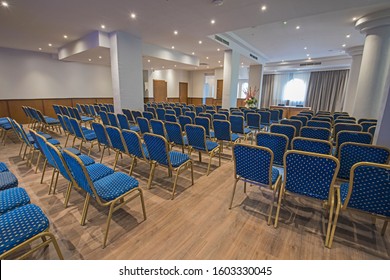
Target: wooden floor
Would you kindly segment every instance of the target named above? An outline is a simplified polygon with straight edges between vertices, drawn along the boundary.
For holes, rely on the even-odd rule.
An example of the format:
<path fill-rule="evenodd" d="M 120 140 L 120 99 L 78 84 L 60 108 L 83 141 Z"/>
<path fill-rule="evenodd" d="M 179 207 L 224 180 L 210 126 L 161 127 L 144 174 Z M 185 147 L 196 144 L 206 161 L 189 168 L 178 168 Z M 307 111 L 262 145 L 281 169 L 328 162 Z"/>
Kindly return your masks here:
<path fill-rule="evenodd" d="M 371 219 L 360 215 L 344 213 L 340 219 L 332 249 L 324 248 L 326 221 L 321 206 L 300 198 L 287 197 L 281 212 L 281 220 L 277 229 L 267 225 L 267 215 L 270 193 L 261 190 L 255 186 L 249 186 L 246 196 L 243 192 L 243 183 L 239 183 L 232 210 L 228 209 L 233 183 L 233 164 L 230 159 L 231 150 L 225 148 L 221 167 L 218 167 L 218 159 L 213 159 L 212 172 L 206 176 L 208 156 L 203 156 L 203 163 L 199 163 L 197 155 L 193 153 L 195 183 L 192 187 L 188 170 L 179 177 L 177 195 L 174 201 L 170 200 L 172 181 L 163 167 L 157 167 L 151 190 L 146 189 L 149 167 L 146 163 L 139 162 L 134 171 L 133 176 L 138 179 L 144 192 L 147 216 L 147 220 L 143 221 L 141 206 L 137 199 L 114 213 L 108 238 L 108 245 L 105 249 L 101 247 L 108 210 L 99 206 L 93 202 L 89 209 L 86 226 L 79 224 L 85 195 L 81 192 L 73 191 L 68 209 L 63 208 L 64 196 L 67 183 L 60 175 L 56 195 L 47 195 L 52 169 L 48 168 L 44 180 L 44 184 L 40 184 L 42 163 L 37 174 L 35 174 L 35 160 L 32 168 L 27 167 L 19 155 L 20 144 L 15 135 L 10 135 L 5 146 L 0 146 L 0 158 L 19 179 L 19 185 L 25 188 L 31 197 L 31 201 L 41 207 L 51 221 L 51 230 L 56 236 L 65 259 L 202 259 L 206 260 L 223 259 L 390 259 L 390 229 L 384 236 L 380 235 L 382 220 L 373 225 Z M 54 249 L 51 247 L 32 254 L 31 259 L 57 259 Z M 131 160 L 126 155 L 119 162 L 119 170 L 127 172 Z M 103 163 L 112 168 L 114 158 L 112 153 L 104 158 Z M 50 133 L 64 144 L 65 137 L 59 134 Z M 95 147 L 91 155 L 98 161 L 100 154 Z"/>

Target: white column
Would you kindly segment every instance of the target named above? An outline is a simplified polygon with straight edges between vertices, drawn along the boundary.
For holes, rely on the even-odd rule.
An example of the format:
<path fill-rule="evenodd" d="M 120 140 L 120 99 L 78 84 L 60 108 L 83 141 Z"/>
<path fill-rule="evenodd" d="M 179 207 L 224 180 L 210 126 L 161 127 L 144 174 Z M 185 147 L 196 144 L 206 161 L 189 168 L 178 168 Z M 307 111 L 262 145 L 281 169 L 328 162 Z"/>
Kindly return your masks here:
<path fill-rule="evenodd" d="M 378 124 L 377 125 L 373 143 L 379 145 L 384 146 L 390 148 L 390 87 L 388 91 L 387 97 L 380 111 L 381 113 Z M 390 76 L 387 78 L 390 79 Z"/>
<path fill-rule="evenodd" d="M 357 88 L 356 97 L 354 106 L 353 115 L 358 118 L 380 118 L 382 113 L 381 109 L 386 100 L 390 83 L 389 79 L 390 75 L 390 9 L 388 9 L 367 15 L 361 18 L 356 22 L 356 26 L 361 32 L 366 34 L 361 66 Z"/>
<path fill-rule="evenodd" d="M 115 109 L 116 113 L 121 113 L 123 107 L 134 110 L 143 110 L 143 76 L 142 53 L 142 43 L 141 39 L 121 31 L 110 33 L 110 44 L 111 68 L 113 91 Z"/>
<path fill-rule="evenodd" d="M 222 107 L 228 109 L 231 107 L 236 107 L 237 101 L 237 95 L 238 77 L 239 69 L 240 55 L 238 52 L 231 50 L 226 50 L 224 54 L 224 61 L 223 84 L 223 90 L 222 103 Z"/>
<path fill-rule="evenodd" d="M 248 81 L 249 87 L 251 87 L 253 89 L 258 89 L 258 94 L 257 92 L 256 99 L 258 100 L 257 107 L 260 108 L 260 93 L 262 89 L 263 69 L 263 65 L 251 65 L 249 68 L 249 83 Z"/>
<path fill-rule="evenodd" d="M 359 76 L 360 69 L 362 60 L 363 46 L 357 46 L 349 48 L 345 51 L 352 57 L 352 62 L 350 71 L 349 76 L 347 88 L 344 102 L 343 111 L 347 112 L 351 115 L 353 115 L 354 104 L 356 96 L 356 92 Z"/>

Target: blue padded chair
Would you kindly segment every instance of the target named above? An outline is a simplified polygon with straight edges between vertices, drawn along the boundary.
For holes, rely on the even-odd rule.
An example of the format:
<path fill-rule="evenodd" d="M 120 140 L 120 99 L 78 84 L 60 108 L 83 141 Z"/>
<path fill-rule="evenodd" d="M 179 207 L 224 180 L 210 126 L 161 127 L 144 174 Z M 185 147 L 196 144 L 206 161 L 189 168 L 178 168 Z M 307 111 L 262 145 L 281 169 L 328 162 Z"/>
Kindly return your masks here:
<path fill-rule="evenodd" d="M 146 214 L 142 190 L 139 187 L 138 181 L 134 178 L 126 174 L 119 172 L 112 173 L 96 181 L 92 181 L 91 177 L 85 166 L 79 158 L 73 154 L 65 150 L 64 158 L 67 165 L 73 176 L 75 184 L 86 192 L 86 197 L 80 225 L 85 225 L 89 205 L 90 197 L 94 198 L 99 205 L 109 207 L 109 211 L 107 221 L 105 233 L 103 241 L 103 249 L 106 245 L 109 229 L 109 228 L 113 212 L 125 205 L 128 202 L 137 197 L 140 197 L 143 213 L 144 220 L 146 220 Z"/>
<path fill-rule="evenodd" d="M 362 124 L 364 122 L 371 122 L 376 123 L 379 121 L 376 119 L 366 118 L 362 118 L 357 121 L 358 124 Z"/>
<path fill-rule="evenodd" d="M 114 113 L 108 112 L 110 113 L 107 113 L 109 119 L 110 125 L 110 126 L 114 126 L 115 127 L 120 128 L 120 127 L 116 114 Z"/>
<path fill-rule="evenodd" d="M 246 115 L 247 127 L 255 132 L 260 132 L 264 127 L 265 126 L 261 124 L 261 116 L 259 113 L 255 112 L 251 112 Z"/>
<path fill-rule="evenodd" d="M 348 116 L 350 115 L 346 112 L 334 112 L 333 116 L 334 120 L 337 120 L 339 117 L 344 116 Z"/>
<path fill-rule="evenodd" d="M 339 119 L 337 119 L 334 121 L 334 125 L 342 123 L 343 124 L 356 124 L 356 121 L 352 120 L 344 119 L 337 118 Z"/>
<path fill-rule="evenodd" d="M 323 128 L 311 127 L 305 126 L 301 128 L 300 136 L 306 138 L 310 138 L 314 139 L 323 140 L 329 141 L 329 140 L 331 136 L 331 132 L 329 129 Z"/>
<path fill-rule="evenodd" d="M 368 128 L 368 133 L 370 133 L 374 138 L 376 127 L 376 126 L 372 126 Z"/>
<path fill-rule="evenodd" d="M 233 148 L 234 172 L 235 183 L 234 183 L 232 196 L 229 208 L 231 210 L 237 184 L 240 180 L 244 181 L 244 192 L 246 193 L 246 182 L 271 190 L 273 195 L 268 216 L 268 225 L 270 225 L 276 194 L 279 191 L 281 183 L 281 176 L 276 168 L 272 167 L 273 163 L 273 152 L 268 148 L 243 144 L 235 144 Z"/>
<path fill-rule="evenodd" d="M 361 143 L 366 144 L 370 144 L 372 143 L 373 137 L 370 133 L 366 132 L 345 131 L 341 131 L 337 134 L 336 141 L 336 145 L 334 154 L 337 158 L 339 150 L 339 149 L 342 144 L 346 142 Z"/>
<path fill-rule="evenodd" d="M 361 162 L 371 162 L 381 164 L 388 164 L 390 157 L 390 151 L 388 148 L 380 146 L 368 144 L 352 143 L 346 142 L 340 146 L 338 158 L 340 162 L 340 169 L 338 174 L 338 178 L 344 180 L 349 180 L 351 170 L 354 164 Z"/>
<path fill-rule="evenodd" d="M 356 119 L 355 117 L 347 116 L 341 116 L 336 120 L 349 121 L 354 121 L 352 122 L 356 123 Z"/>
<path fill-rule="evenodd" d="M 240 116 L 244 117 L 245 116 L 243 112 L 239 110 L 233 110 L 235 111 L 231 111 L 230 116 L 234 115 L 235 116 Z"/>
<path fill-rule="evenodd" d="M 2 172 L 9 171 L 8 167 L 7 166 L 4 162 L 0 162 L 0 174 Z"/>
<path fill-rule="evenodd" d="M 286 194 L 290 194 L 318 200 L 322 201 L 322 206 L 325 206 L 329 211 L 328 225 L 326 230 L 325 245 L 327 248 L 330 236 L 332 224 L 332 218 L 335 206 L 334 201 L 335 190 L 334 185 L 339 168 L 339 161 L 334 157 L 330 155 L 325 155 L 293 150 L 286 152 L 284 159 L 284 181 L 280 191 L 276 216 L 274 226 L 277 227 L 282 199 Z"/>
<path fill-rule="evenodd" d="M 13 255 L 21 249 L 23 248 L 24 252 L 28 247 L 28 251 L 19 257 L 19 259 L 24 259 L 32 253 L 39 249 L 39 248 L 46 247 L 51 243 L 53 243 L 58 256 L 62 261 L 63 257 L 61 251 L 53 234 L 49 232 L 49 221 L 48 219 L 39 207 L 33 204 L 29 204 L 19 207 L 0 216 L 0 238 L 1 242 L 0 247 L 0 260 L 6 259 Z M 36 244 L 35 240 L 42 240 L 42 243 Z"/>
<path fill-rule="evenodd" d="M 19 187 L 15 187 L 13 188 L 12 188 L 0 191 L 0 215 L 2 215 L 16 208 L 26 205 L 30 203 L 30 199 L 25 189 Z"/>
<path fill-rule="evenodd" d="M 0 128 L 1 132 L 0 134 L 1 142 L 4 146 L 7 134 L 11 131 L 12 131 L 12 125 L 9 123 L 8 118 L 2 118 L 2 122 L 0 124 Z"/>
<path fill-rule="evenodd" d="M 189 124 L 185 126 L 185 131 L 187 136 L 189 148 L 189 154 L 191 155 L 192 150 L 198 151 L 199 155 L 199 161 L 201 162 L 202 158 L 200 153 L 206 153 L 209 157 L 209 161 L 206 175 L 209 175 L 211 163 L 212 158 L 218 153 L 219 157 L 219 167 L 221 164 L 221 152 L 219 144 L 215 142 L 206 139 L 206 132 L 203 126 L 197 125 L 191 125 Z"/>
<path fill-rule="evenodd" d="M 157 164 L 158 164 L 167 168 L 169 176 L 172 176 L 172 172 L 175 170 L 176 174 L 174 182 L 171 199 L 174 199 L 178 179 L 178 175 L 186 169 L 189 168 L 191 169 L 191 178 L 192 182 L 191 187 L 194 183 L 193 176 L 193 165 L 192 161 L 189 156 L 189 155 L 175 151 L 169 151 L 168 144 L 165 138 L 159 135 L 148 133 L 144 134 L 144 140 L 148 150 L 150 159 L 152 164 L 148 184 L 149 190 L 154 176 L 154 171 Z"/>
<path fill-rule="evenodd" d="M 206 105 L 205 109 L 206 111 L 209 110 L 215 110 L 215 107 L 212 105 Z"/>
<path fill-rule="evenodd" d="M 131 156 L 130 155 L 127 149 L 126 143 L 125 143 L 120 129 L 116 127 L 112 126 L 106 126 L 106 131 L 108 138 L 110 142 L 110 147 L 116 152 L 115 157 L 114 165 L 113 168 L 115 172 L 116 167 L 119 157 L 119 155 L 124 154 Z"/>
<path fill-rule="evenodd" d="M 69 129 L 66 123 L 65 124 L 64 116 L 62 114 L 58 114 L 57 116 L 62 128 L 63 129 L 66 136 L 67 136 L 66 139 L 64 147 L 66 147 L 70 136 L 73 135 L 73 130 Z"/>
<path fill-rule="evenodd" d="M 106 112 L 107 113 L 108 111 L 107 107 L 102 104 L 99 105 L 100 109 L 100 112 Z"/>
<path fill-rule="evenodd" d="M 361 122 L 360 125 L 361 125 L 363 129 L 362 131 L 364 132 L 368 132 L 369 128 L 373 126 L 376 126 L 377 124 L 377 122 L 372 122 L 364 121 L 366 122 Z"/>
<path fill-rule="evenodd" d="M 199 114 L 205 111 L 203 107 L 204 106 L 196 106 L 195 108 L 195 112 L 198 117 L 199 115 Z"/>
<path fill-rule="evenodd" d="M 0 191 L 3 191 L 7 189 L 14 188 L 18 186 L 18 180 L 14 174 L 12 172 L 8 171 L 5 171 L 0 173 Z"/>
<path fill-rule="evenodd" d="M 152 129 L 152 133 L 155 134 L 159 135 L 165 138 L 166 138 L 166 134 L 164 122 L 160 120 L 151 120 L 150 123 L 150 125 Z"/>
<path fill-rule="evenodd" d="M 109 112 L 114 112 L 115 110 L 114 109 L 114 105 L 112 104 L 107 104 L 108 106 Z"/>
<path fill-rule="evenodd" d="M 341 131 L 345 130 L 346 131 L 352 131 L 361 132 L 363 131 L 363 127 L 361 125 L 357 124 L 339 123 L 338 123 L 334 125 L 333 134 L 333 139 L 337 139 L 337 134 Z"/>
<path fill-rule="evenodd" d="M 156 119 L 157 117 L 156 109 L 152 107 L 148 107 L 143 113 L 147 112 L 152 114 L 150 119 L 149 119 L 150 115 L 151 114 L 146 115 L 149 117 L 147 117 L 149 120 L 152 119 Z"/>
<path fill-rule="evenodd" d="M 306 113 L 308 112 L 304 113 L 306 112 L 302 112 L 297 114 L 299 115 L 297 116 L 304 116 L 308 118 L 308 120 L 312 120 L 310 119 L 313 118 L 313 114 L 311 113 Z"/>
<path fill-rule="evenodd" d="M 168 122 L 177 122 L 177 119 L 175 115 L 170 114 L 166 114 L 165 116 L 165 120 Z"/>
<path fill-rule="evenodd" d="M 79 149 L 81 153 L 83 143 L 85 142 L 89 142 L 90 143 L 90 147 L 88 152 L 88 156 L 90 155 L 92 148 L 97 141 L 97 137 L 94 131 L 90 129 L 82 128 L 78 121 L 76 119 L 72 118 L 71 117 L 70 122 L 70 123 L 75 134 L 75 136 L 73 140 L 72 146 L 73 148 L 75 144 L 75 140 L 78 139 L 81 141 L 80 144 Z"/>
<path fill-rule="evenodd" d="M 96 113 L 96 117 L 100 118 L 99 114 L 100 112 L 100 106 L 96 104 L 94 105 L 93 106 Z"/>
<path fill-rule="evenodd" d="M 205 112 L 201 113 L 200 113 L 198 117 L 205 117 L 209 119 L 211 125 L 213 119 L 213 115 L 209 113 Z"/>
<path fill-rule="evenodd" d="M 129 175 L 131 176 L 136 163 L 138 158 L 139 159 L 144 160 L 144 161 L 149 163 L 149 154 L 145 143 L 142 143 L 142 141 L 140 137 L 136 132 L 129 130 L 122 130 L 122 134 L 123 138 L 125 144 L 129 155 L 132 159 L 132 163 L 130 167 Z"/>
<path fill-rule="evenodd" d="M 152 112 L 144 111 L 143 113 L 142 111 L 142 116 L 150 121 L 150 120 L 155 119 L 155 118 Z"/>
<path fill-rule="evenodd" d="M 260 114 L 261 118 L 261 125 L 263 125 L 268 131 L 268 129 L 271 124 L 271 113 L 268 111 L 256 111 Z"/>
<path fill-rule="evenodd" d="M 318 115 L 314 117 L 310 120 L 313 121 L 320 121 L 327 122 L 332 125 L 333 121 L 333 117 L 329 116 L 322 115 Z"/>
<path fill-rule="evenodd" d="M 282 119 L 280 122 L 280 124 L 286 125 L 290 125 L 294 126 L 296 130 L 294 131 L 296 132 L 294 137 L 296 137 L 300 135 L 300 131 L 303 125 L 301 121 L 300 120 L 288 119 Z"/>
<path fill-rule="evenodd" d="M 167 140 L 171 143 L 169 144 L 177 145 L 181 147 L 183 154 L 184 152 L 184 148 L 189 146 L 188 145 L 188 141 L 186 136 L 183 136 L 183 132 L 181 127 L 178 123 L 174 122 L 165 122 L 165 127 L 167 135 Z"/>
<path fill-rule="evenodd" d="M 330 122 L 324 121 L 315 120 L 311 120 L 309 121 L 308 121 L 306 126 L 311 127 L 321 128 L 325 128 L 330 130 L 332 126 Z"/>
<path fill-rule="evenodd" d="M 141 135 L 143 135 L 145 133 L 149 133 L 150 131 L 150 127 L 148 119 L 147 119 L 143 117 L 139 117 L 135 120 L 137 120 L 138 128 L 139 126 Z"/>
<path fill-rule="evenodd" d="M 133 117 L 132 112 L 128 109 L 124 108 L 126 109 L 122 109 L 123 114 L 125 114 L 128 119 L 129 122 L 135 124 L 136 122 L 134 118 Z"/>
<path fill-rule="evenodd" d="M 40 112 L 42 111 L 36 110 L 36 112 L 41 123 L 41 130 L 43 131 L 49 127 L 54 128 L 55 128 L 61 132 L 60 128 L 60 124 L 59 120 L 51 117 L 45 116 Z"/>
<path fill-rule="evenodd" d="M 163 108 L 157 108 L 156 111 L 157 115 L 157 119 L 163 121 L 165 121 L 165 109 Z"/>
<path fill-rule="evenodd" d="M 107 112 L 103 111 L 100 111 L 99 115 L 101 119 L 103 124 L 106 125 L 110 125 L 110 123 Z M 104 106 L 103 108 L 105 108 Z"/>
<path fill-rule="evenodd" d="M 270 132 L 272 133 L 283 134 L 287 136 L 289 140 L 288 143 L 288 149 L 290 149 L 292 140 L 295 136 L 296 134 L 296 130 L 295 126 L 286 124 L 272 124 L 270 127 Z"/>
<path fill-rule="evenodd" d="M 269 110 L 269 111 L 271 115 L 271 124 L 278 123 L 279 123 L 280 119 L 279 118 L 279 111 L 277 110 L 271 110 L 273 109 Z"/>
<path fill-rule="evenodd" d="M 292 150 L 297 150 L 309 152 L 314 153 L 324 154 L 331 155 L 332 151 L 332 144 L 330 141 L 314 139 L 307 138 L 301 137 L 295 137 L 292 141 L 292 142 L 291 146 Z"/>
<path fill-rule="evenodd" d="M 191 117 L 187 116 L 179 116 L 179 123 L 183 131 L 185 130 L 185 126 L 188 124 L 193 124 L 194 122 Z"/>
<path fill-rule="evenodd" d="M 213 115 L 213 120 L 227 120 L 227 119 L 226 115 L 217 113 Z"/>
<path fill-rule="evenodd" d="M 251 142 L 253 142 L 253 132 L 250 128 L 246 128 L 244 127 L 245 125 L 244 118 L 243 116 L 235 115 L 231 115 L 229 119 L 229 120 L 231 124 L 231 128 L 232 132 L 243 136 L 246 141 L 248 138 L 248 136 L 251 136 Z"/>
<path fill-rule="evenodd" d="M 305 116 L 300 116 L 296 115 L 298 116 L 291 116 L 290 119 L 295 120 L 300 120 L 302 123 L 302 127 L 307 125 L 307 123 L 309 119 Z"/>
<path fill-rule="evenodd" d="M 191 118 L 193 124 L 195 121 L 195 117 L 197 116 L 195 112 L 190 111 L 186 111 L 184 114 L 184 116 L 187 116 Z"/>
<path fill-rule="evenodd" d="M 289 140 L 287 136 L 283 134 L 260 132 L 256 135 L 256 144 L 259 146 L 269 148 L 273 153 L 274 157 L 273 162 L 275 165 L 279 165 L 282 166 L 283 164 L 283 157 L 287 149 L 288 144 Z"/>
<path fill-rule="evenodd" d="M 89 123 L 95 120 L 94 119 L 93 117 L 80 115 L 79 111 L 75 108 L 70 108 L 72 109 L 74 114 L 74 118 L 75 118 L 81 123 Z"/>
<path fill-rule="evenodd" d="M 226 120 L 228 120 L 230 116 L 230 114 L 228 110 L 223 109 L 222 111 L 222 109 L 218 111 L 218 114 L 221 114 L 226 116 Z"/>
<path fill-rule="evenodd" d="M 95 122 L 94 122 L 91 124 L 96 136 L 96 137 L 99 147 L 103 146 L 102 155 L 101 153 L 100 163 L 102 162 L 104 155 L 105 149 L 108 149 L 109 155 L 110 153 L 110 144 L 106 131 L 105 126 L 99 123 Z"/>
<path fill-rule="evenodd" d="M 168 114 L 176 116 L 176 111 L 175 110 L 166 108 L 165 112 L 166 116 Z"/>
<path fill-rule="evenodd" d="M 340 210 L 344 211 L 349 209 L 368 214 L 376 218 L 385 219 L 381 234 L 383 236 L 386 230 L 387 225 L 390 218 L 390 181 L 389 177 L 390 171 L 390 165 L 386 164 L 381 164 L 366 162 L 355 163 L 351 170 L 351 177 L 348 183 L 341 184 L 340 187 L 336 189 L 337 206 L 332 231 L 329 242 L 329 248 L 331 247 L 337 225 L 338 218 Z"/>
<path fill-rule="evenodd" d="M 226 120 L 214 120 L 213 122 L 215 137 L 217 141 L 218 141 L 221 148 L 221 152 L 223 152 L 223 143 L 224 141 L 228 143 L 229 146 L 229 144 L 233 145 L 236 143 L 240 142 L 240 136 L 236 134 L 231 132 L 231 123 Z"/>
<path fill-rule="evenodd" d="M 204 116 L 200 116 L 195 118 L 195 125 L 199 125 L 203 127 L 205 130 L 207 139 L 208 138 L 215 138 L 215 134 L 214 131 L 211 130 L 210 125 L 211 127 L 211 122 L 209 118 Z M 202 115 L 206 114 L 204 113 L 200 114 Z"/>
<path fill-rule="evenodd" d="M 126 129 L 131 130 L 136 132 L 140 132 L 140 128 L 138 126 L 134 125 L 130 125 L 130 122 L 127 116 L 128 115 L 122 114 L 117 114 L 117 118 L 119 123 L 120 129 Z"/>

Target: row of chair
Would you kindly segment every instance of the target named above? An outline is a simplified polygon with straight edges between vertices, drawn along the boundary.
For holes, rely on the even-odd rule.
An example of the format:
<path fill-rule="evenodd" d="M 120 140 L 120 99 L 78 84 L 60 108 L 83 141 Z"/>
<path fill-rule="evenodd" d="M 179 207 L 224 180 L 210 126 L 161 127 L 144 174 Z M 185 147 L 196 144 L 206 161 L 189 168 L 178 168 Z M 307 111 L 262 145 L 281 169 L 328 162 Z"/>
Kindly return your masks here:
<path fill-rule="evenodd" d="M 25 114 L 28 119 L 28 127 L 32 127 L 36 129 L 39 129 L 43 131 L 48 129 L 49 128 L 54 128 L 58 130 L 56 131 L 62 132 L 59 128 L 60 125 L 58 119 L 52 118 L 53 117 L 44 116 L 42 112 L 41 111 L 31 107 L 27 106 L 22 106 L 22 108 Z"/>

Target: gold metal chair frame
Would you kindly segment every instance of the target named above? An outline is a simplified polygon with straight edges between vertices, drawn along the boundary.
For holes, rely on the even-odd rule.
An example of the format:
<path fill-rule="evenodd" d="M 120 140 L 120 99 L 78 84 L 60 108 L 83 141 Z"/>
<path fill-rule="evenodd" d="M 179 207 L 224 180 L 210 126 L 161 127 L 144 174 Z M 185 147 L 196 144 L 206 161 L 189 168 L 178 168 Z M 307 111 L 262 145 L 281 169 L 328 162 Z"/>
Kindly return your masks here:
<path fill-rule="evenodd" d="M 84 132 L 82 131 L 80 123 L 78 123 L 81 132 L 83 136 L 82 138 L 78 137 L 75 132 L 74 137 L 72 144 L 72 147 L 75 148 L 75 143 L 76 139 L 81 140 L 79 148 L 80 153 L 82 151 L 83 143 L 86 142 L 90 142 L 90 146 L 88 152 L 88 156 L 90 156 L 91 151 L 93 147 L 95 144 L 95 142 L 98 143 L 97 138 L 96 140 L 88 141 L 86 140 L 84 136 Z M 70 120 L 73 119 L 77 121 L 78 122 L 78 120 L 74 118 L 69 118 Z M 98 144 L 99 151 L 101 151 L 100 147 Z"/>
<path fill-rule="evenodd" d="M 330 149 L 329 155 L 332 155 L 332 150 L 333 146 L 331 142 L 326 140 L 316 139 L 312 138 L 300 137 L 295 137 L 292 139 L 291 146 L 291 150 L 294 150 L 294 142 L 297 138 L 297 140 L 301 140 L 315 142 L 327 144 L 330 148 L 329 151 Z"/>
<path fill-rule="evenodd" d="M 102 248 L 105 248 L 107 240 L 111 219 L 114 212 L 119 209 L 128 202 L 138 197 L 140 197 L 143 214 L 144 220 L 146 220 L 146 213 L 144 201 L 143 194 L 142 190 L 138 187 L 134 188 L 111 201 L 105 201 L 100 198 L 97 193 L 92 182 L 89 177 L 85 167 L 82 162 L 77 156 L 66 150 L 64 152 L 68 155 L 75 159 L 81 167 L 84 174 L 87 179 L 89 186 L 93 193 L 94 197 L 98 204 L 105 207 L 109 207 L 109 211 L 107 219 L 106 228 L 104 236 Z M 91 196 L 87 191 L 83 209 L 82 216 L 80 223 L 83 227 L 85 224 Z M 74 179 L 74 184 L 81 189 L 81 188 Z"/>
<path fill-rule="evenodd" d="M 260 184 L 257 182 L 245 179 L 240 176 L 237 176 L 236 169 L 236 164 L 235 155 L 233 152 L 234 170 L 234 174 L 235 182 L 234 182 L 232 195 L 229 207 L 230 210 L 232 207 L 233 202 L 236 188 L 237 184 L 240 180 L 244 181 L 244 192 L 246 195 L 246 186 L 247 182 L 254 185 L 263 186 L 267 188 L 272 191 L 273 195 L 273 198 L 270 204 L 270 209 L 268 215 L 268 219 L 267 224 L 270 225 L 271 223 L 273 209 L 275 202 L 276 193 L 281 190 L 280 189 L 282 179 L 281 175 L 279 175 L 275 183 L 276 184 L 272 184 L 272 172 L 273 160 L 274 156 L 272 150 L 266 147 L 256 146 L 245 144 L 238 144 L 240 145 L 249 147 L 253 149 L 265 150 L 271 154 L 270 166 L 269 171 L 269 185 Z"/>

